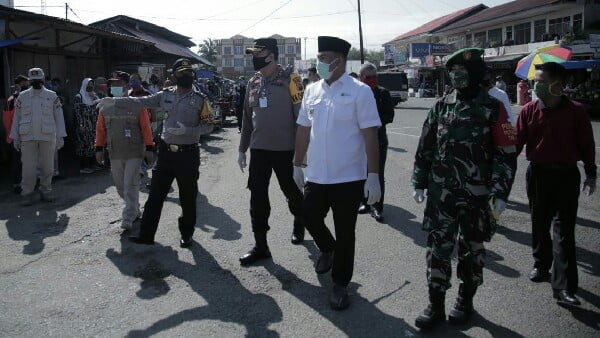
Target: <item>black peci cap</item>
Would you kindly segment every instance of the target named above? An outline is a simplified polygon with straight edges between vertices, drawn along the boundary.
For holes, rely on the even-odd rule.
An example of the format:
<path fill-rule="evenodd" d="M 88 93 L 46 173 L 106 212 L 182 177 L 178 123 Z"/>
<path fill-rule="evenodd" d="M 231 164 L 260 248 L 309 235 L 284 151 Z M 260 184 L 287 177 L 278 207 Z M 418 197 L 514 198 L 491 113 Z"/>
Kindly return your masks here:
<path fill-rule="evenodd" d="M 344 40 L 336 37 L 326 36 L 318 36 L 318 52 L 325 52 L 327 51 L 341 53 L 347 56 L 351 47 L 351 44 Z"/>
<path fill-rule="evenodd" d="M 265 49 L 270 50 L 268 51 L 274 52 L 278 51 L 277 44 L 277 40 L 273 38 L 260 38 L 255 40 L 254 41 L 254 46 L 245 50 L 246 55 L 247 54 L 251 54 L 255 52 L 259 52 Z"/>

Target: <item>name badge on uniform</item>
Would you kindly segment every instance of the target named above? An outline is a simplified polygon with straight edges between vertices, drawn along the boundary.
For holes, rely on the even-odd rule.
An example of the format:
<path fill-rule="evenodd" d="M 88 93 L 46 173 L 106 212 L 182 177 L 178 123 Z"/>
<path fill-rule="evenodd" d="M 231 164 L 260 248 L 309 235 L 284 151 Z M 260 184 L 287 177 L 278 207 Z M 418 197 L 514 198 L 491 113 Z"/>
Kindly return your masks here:
<path fill-rule="evenodd" d="M 130 138 L 131 138 L 131 129 L 127 128 L 123 131 L 125 132 L 125 137 Z"/>
<path fill-rule="evenodd" d="M 260 108 L 266 108 L 267 106 L 268 100 L 267 102 L 267 97 L 260 97 L 259 100 L 259 104 Z"/>

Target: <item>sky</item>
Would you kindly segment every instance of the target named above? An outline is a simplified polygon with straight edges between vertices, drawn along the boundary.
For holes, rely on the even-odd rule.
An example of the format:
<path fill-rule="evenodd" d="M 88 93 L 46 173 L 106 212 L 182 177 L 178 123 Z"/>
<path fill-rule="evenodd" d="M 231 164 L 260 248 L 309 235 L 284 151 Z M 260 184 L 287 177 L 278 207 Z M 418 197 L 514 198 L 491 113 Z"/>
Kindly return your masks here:
<path fill-rule="evenodd" d="M 355 47 L 359 47 L 357 0 L 160 0 L 133 1 L 129 0 L 46 0 L 46 14 L 65 18 L 65 1 L 69 4 L 68 18 L 76 22 L 87 24 L 117 15 L 127 15 L 156 24 L 183 35 L 190 37 L 193 42 L 200 44 L 206 38 L 219 39 L 241 34 L 247 37 L 256 38 L 279 34 L 285 36 L 302 38 L 303 58 L 306 38 L 306 58 L 315 58 L 317 51 L 317 36 L 322 35 L 338 36 L 348 41 Z M 364 47 L 368 49 L 382 49 L 381 45 L 399 35 L 436 18 L 481 3 L 491 7 L 510 1 L 501 0 L 361 0 L 361 6 Z M 14 5 L 18 9 L 41 13 L 40 0 L 14 0 Z M 197 52 L 197 46 L 191 49 Z"/>

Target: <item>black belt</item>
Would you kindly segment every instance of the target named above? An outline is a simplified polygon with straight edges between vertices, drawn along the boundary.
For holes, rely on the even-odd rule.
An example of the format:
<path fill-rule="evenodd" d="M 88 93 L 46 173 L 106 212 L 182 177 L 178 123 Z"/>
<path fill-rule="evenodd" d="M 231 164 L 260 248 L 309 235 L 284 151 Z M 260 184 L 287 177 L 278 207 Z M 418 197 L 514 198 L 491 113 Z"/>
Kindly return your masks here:
<path fill-rule="evenodd" d="M 577 168 L 577 164 L 575 163 L 534 163 L 532 162 L 531 164 L 533 168 L 536 168 L 548 170 L 567 170 Z"/>
<path fill-rule="evenodd" d="M 180 152 L 188 150 L 193 150 L 198 148 L 198 144 L 168 144 L 165 142 L 161 140 L 161 144 L 163 148 L 170 152 Z"/>

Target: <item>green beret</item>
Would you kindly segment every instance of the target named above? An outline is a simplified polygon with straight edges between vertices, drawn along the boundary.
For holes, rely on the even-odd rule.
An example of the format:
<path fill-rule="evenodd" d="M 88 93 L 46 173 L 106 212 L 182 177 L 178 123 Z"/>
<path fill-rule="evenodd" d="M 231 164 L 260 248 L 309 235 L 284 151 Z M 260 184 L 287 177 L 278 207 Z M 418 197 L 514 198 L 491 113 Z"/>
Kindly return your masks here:
<path fill-rule="evenodd" d="M 483 61 L 482 57 L 484 53 L 484 49 L 480 48 L 463 48 L 453 53 L 447 60 L 445 66 L 449 69 L 455 64 L 463 64 L 467 62 L 478 61 Z"/>

